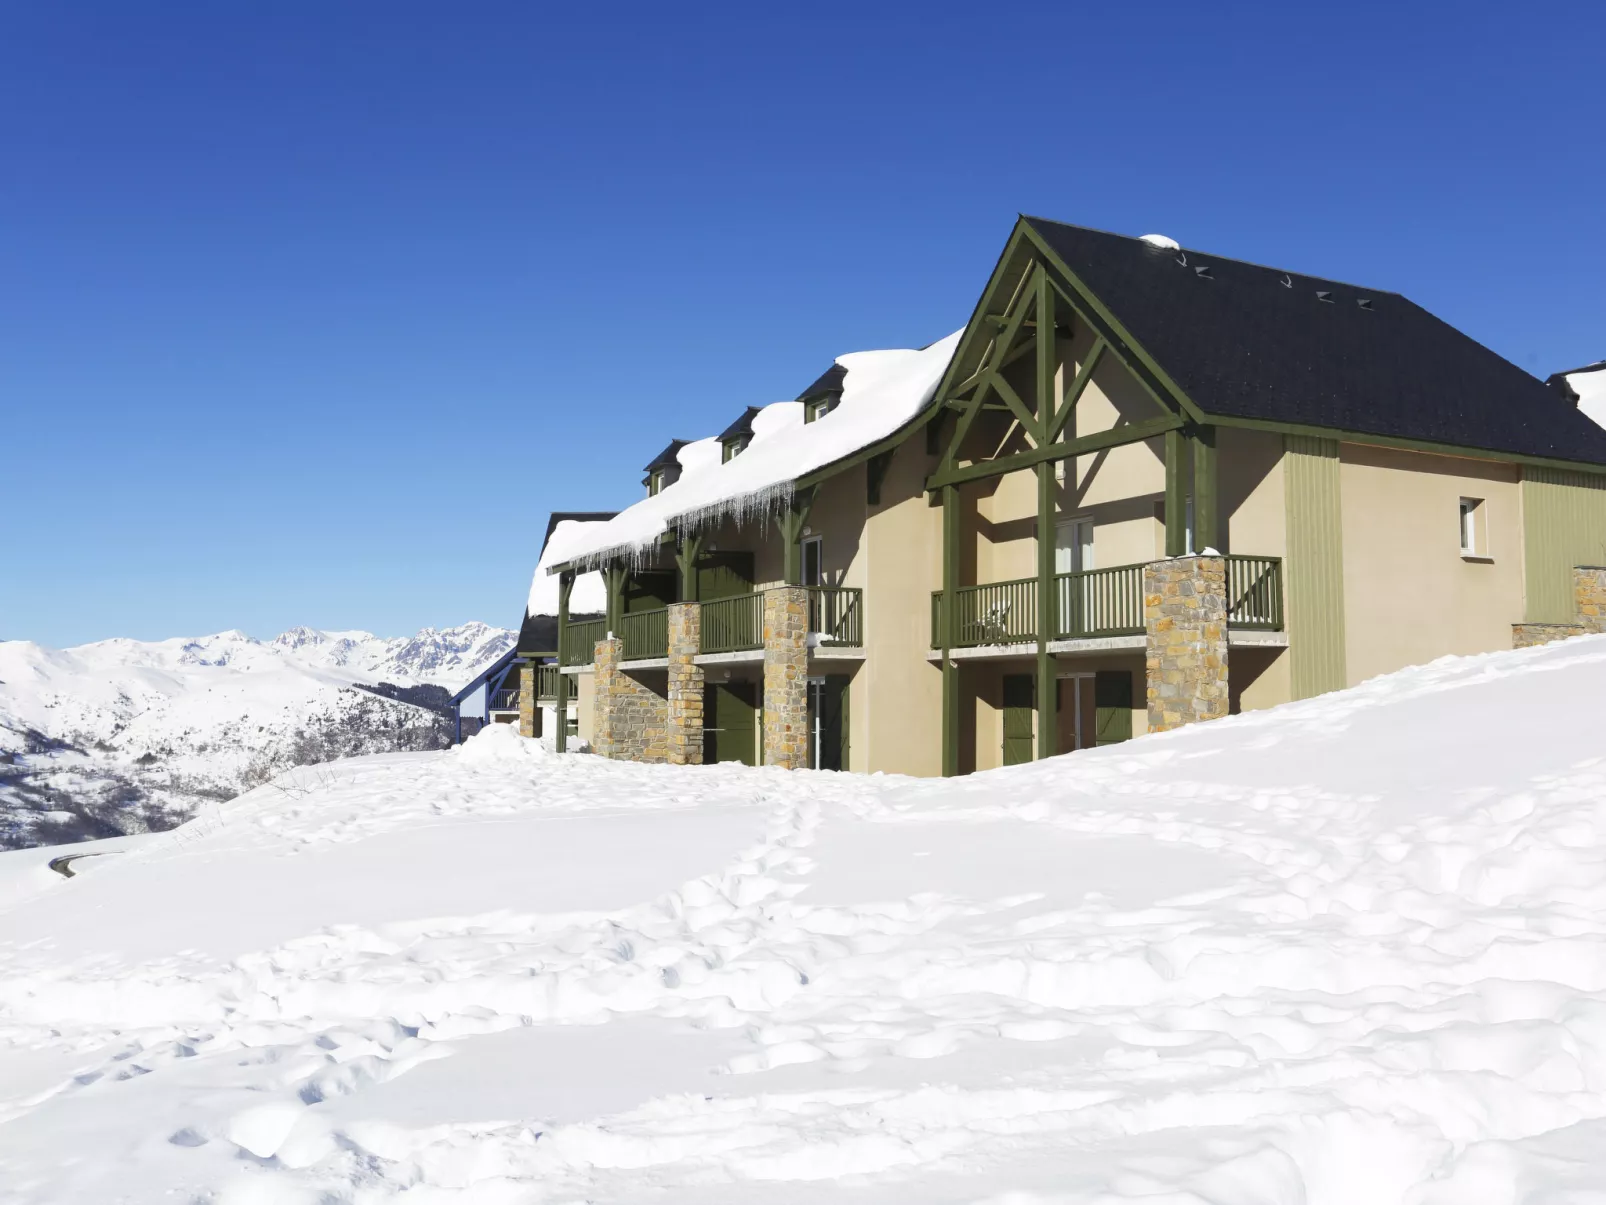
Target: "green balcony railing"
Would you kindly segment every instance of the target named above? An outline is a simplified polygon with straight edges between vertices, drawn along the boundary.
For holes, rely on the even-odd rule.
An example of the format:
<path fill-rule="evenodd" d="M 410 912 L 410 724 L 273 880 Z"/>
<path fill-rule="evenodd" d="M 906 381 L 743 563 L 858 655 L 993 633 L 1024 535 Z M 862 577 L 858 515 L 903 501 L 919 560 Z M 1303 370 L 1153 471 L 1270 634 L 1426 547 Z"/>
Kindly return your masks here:
<path fill-rule="evenodd" d="M 1225 558 L 1227 565 L 1227 604 L 1229 625 L 1236 628 L 1280 631 L 1283 627 L 1283 590 L 1280 558 L 1232 555 Z"/>
<path fill-rule="evenodd" d="M 1057 574 L 1053 586 L 1056 605 L 1054 639 L 1073 639 L 1142 634 L 1145 630 L 1143 590 L 1143 566 L 1139 565 Z"/>
<path fill-rule="evenodd" d="M 700 610 L 700 650 L 704 653 L 721 653 L 758 649 L 763 647 L 763 594 L 754 592 L 702 603 Z"/>
<path fill-rule="evenodd" d="M 597 619 L 568 624 L 564 632 L 560 659 L 562 665 L 567 666 L 593 664 L 595 644 L 606 636 L 606 619 Z"/>
<path fill-rule="evenodd" d="M 1037 631 L 1036 578 L 1025 578 L 1012 581 L 960 588 L 955 591 L 956 607 L 956 623 L 952 647 L 977 647 L 1035 641 Z M 933 647 L 942 647 L 945 603 L 941 591 L 936 591 L 933 602 Z"/>
<path fill-rule="evenodd" d="M 560 675 L 559 667 L 554 664 L 543 664 L 538 667 L 537 690 L 537 698 L 542 699 L 555 699 L 557 695 L 557 688 Z"/>
<path fill-rule="evenodd" d="M 622 660 L 629 661 L 662 658 L 667 655 L 667 608 L 658 608 L 622 615 L 620 635 L 623 643 Z"/>
<path fill-rule="evenodd" d="M 1144 634 L 1143 564 L 1106 569 L 1056 574 L 1054 581 L 1054 629 L 1049 639 L 1060 640 Z M 962 648 L 1027 643 L 1037 640 L 1038 621 L 1036 579 L 1030 578 L 957 589 L 957 624 L 952 647 Z M 1283 623 L 1281 561 L 1275 557 L 1228 556 L 1226 560 L 1229 624 L 1240 629 L 1281 630 Z M 934 590 L 931 597 L 932 648 L 943 647 L 944 593 Z"/>
<path fill-rule="evenodd" d="M 500 689 L 494 693 L 489 705 L 489 711 L 516 711 L 519 707 L 519 689 L 515 687 Z"/>
<path fill-rule="evenodd" d="M 820 635 L 822 645 L 844 647 L 863 647 L 863 591 L 857 588 L 819 586 L 809 588 L 809 631 Z"/>

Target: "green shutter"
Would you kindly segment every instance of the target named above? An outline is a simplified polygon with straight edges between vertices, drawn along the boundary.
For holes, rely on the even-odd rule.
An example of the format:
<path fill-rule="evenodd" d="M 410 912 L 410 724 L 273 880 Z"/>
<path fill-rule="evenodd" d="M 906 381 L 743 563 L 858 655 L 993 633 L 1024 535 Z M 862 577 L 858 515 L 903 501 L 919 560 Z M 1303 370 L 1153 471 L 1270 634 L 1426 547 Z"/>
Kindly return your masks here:
<path fill-rule="evenodd" d="M 1032 675 L 1010 674 L 1003 677 L 1003 764 L 1007 766 L 1026 763 L 1033 760 L 1034 744 L 1034 679 Z"/>
<path fill-rule="evenodd" d="M 755 690 L 753 682 L 737 682 L 706 684 L 704 704 L 704 764 L 716 764 L 723 761 L 738 761 L 747 765 L 757 764 Z"/>
<path fill-rule="evenodd" d="M 819 694 L 822 707 L 819 728 L 819 769 L 844 770 L 849 769 L 849 728 L 848 695 L 850 679 L 847 675 L 828 675 Z"/>
<path fill-rule="evenodd" d="M 1132 735 L 1133 675 L 1126 671 L 1096 671 L 1094 679 L 1094 698 L 1096 722 L 1095 745 L 1101 746 L 1130 740 Z"/>
<path fill-rule="evenodd" d="M 1534 623 L 1575 623 L 1575 607 L 1572 569 L 1576 566 L 1606 564 L 1606 481 L 1593 475 L 1525 466 L 1521 485 L 1525 560 L 1526 621 Z"/>
<path fill-rule="evenodd" d="M 1347 686 L 1339 447 L 1335 439 L 1289 435 L 1285 437 L 1284 476 L 1287 555 L 1285 561 L 1286 614 L 1289 637 L 1291 692 L 1294 699 L 1303 699 Z"/>

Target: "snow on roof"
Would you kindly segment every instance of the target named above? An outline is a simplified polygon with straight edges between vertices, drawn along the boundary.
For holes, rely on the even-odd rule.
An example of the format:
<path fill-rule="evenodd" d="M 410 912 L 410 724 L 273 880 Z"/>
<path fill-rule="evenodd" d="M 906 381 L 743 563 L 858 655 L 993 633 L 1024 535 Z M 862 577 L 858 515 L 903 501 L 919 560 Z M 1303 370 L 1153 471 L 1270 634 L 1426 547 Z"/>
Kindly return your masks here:
<path fill-rule="evenodd" d="M 1598 425 L 1606 429 L 1606 360 L 1565 375 L 1568 385 L 1579 398 L 1578 409 Z"/>
<path fill-rule="evenodd" d="M 565 530 L 606 527 L 606 522 L 563 520 L 555 526 L 535 572 L 527 602 L 527 615 L 557 615 L 559 579 L 549 571 L 566 559 L 554 556 L 554 548 L 559 546 L 559 536 L 569 539 L 582 538 L 571 530 L 566 535 Z M 571 614 L 600 613 L 606 611 L 606 590 L 599 571 L 577 573 L 570 599 L 569 610 Z"/>
<path fill-rule="evenodd" d="M 1148 234 L 1141 236 L 1140 241 L 1152 247 L 1167 250 L 1180 250 L 1180 245 L 1176 240 L 1161 234 Z"/>
<path fill-rule="evenodd" d="M 532 586 L 532 609 L 549 570 L 561 564 L 594 565 L 613 555 L 633 556 L 656 544 L 664 533 L 726 515 L 741 517 L 761 512 L 789 495 L 797 478 L 841 459 L 897 431 L 928 403 L 963 333 L 958 331 L 925 348 L 856 352 L 836 358 L 845 373 L 842 398 L 835 410 L 806 425 L 800 402 L 779 402 L 763 407 L 752 419 L 752 441 L 741 455 L 723 463 L 718 437 L 696 441 L 679 450 L 680 480 L 602 523 L 560 523 L 552 532 Z M 555 609 L 556 585 L 549 588 Z"/>

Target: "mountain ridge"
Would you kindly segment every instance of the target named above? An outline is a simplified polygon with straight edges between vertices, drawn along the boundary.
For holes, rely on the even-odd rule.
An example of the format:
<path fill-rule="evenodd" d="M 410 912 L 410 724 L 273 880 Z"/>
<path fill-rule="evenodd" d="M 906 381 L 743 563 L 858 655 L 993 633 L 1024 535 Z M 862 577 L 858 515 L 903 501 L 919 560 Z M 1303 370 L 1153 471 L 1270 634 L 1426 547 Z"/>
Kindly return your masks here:
<path fill-rule="evenodd" d="M 292 766 L 367 753 L 442 748 L 451 738 L 447 719 L 438 712 L 371 690 L 373 686 L 459 688 L 514 645 L 517 633 L 474 621 L 446 629 L 426 628 L 408 637 L 380 637 L 363 631 L 330 631 L 299 626 L 264 641 L 235 629 L 209 635 L 145 641 L 116 637 L 59 650 L 27 641 L 0 641 L 0 849 L 170 828 L 207 803 L 224 801 Z"/>

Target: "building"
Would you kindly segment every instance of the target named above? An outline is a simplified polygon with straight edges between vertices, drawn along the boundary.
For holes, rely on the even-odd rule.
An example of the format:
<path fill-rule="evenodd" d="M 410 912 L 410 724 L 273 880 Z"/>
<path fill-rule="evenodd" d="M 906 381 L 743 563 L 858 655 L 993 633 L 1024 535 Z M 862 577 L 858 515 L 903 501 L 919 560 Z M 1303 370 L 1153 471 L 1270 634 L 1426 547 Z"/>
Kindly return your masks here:
<path fill-rule="evenodd" d="M 605 756 L 692 763 L 725 760 L 936 775 L 1010 764 L 1327 692 L 1415 662 L 1557 638 L 1606 624 L 1606 481 L 1606 434 L 1566 398 L 1399 295 L 1203 254 L 1157 236 L 1130 238 L 1034 218 L 1020 218 L 965 328 L 924 349 L 844 355 L 794 401 L 749 410 L 716 438 L 674 442 L 645 468 L 645 498 L 613 516 L 554 523 L 536 577 L 557 582 L 559 691 L 578 700 L 578 733 Z M 601 616 L 581 620 L 573 601 L 579 581 L 601 590 Z"/>

